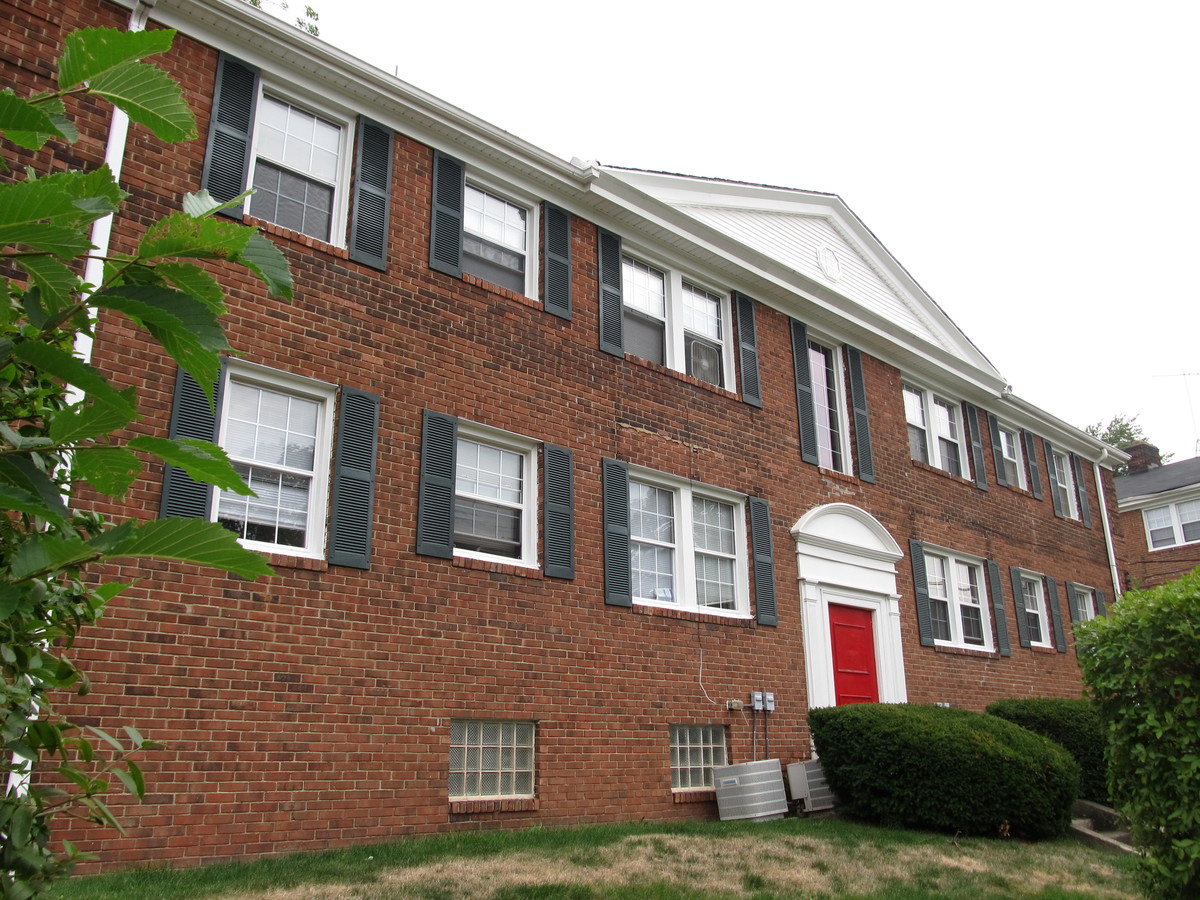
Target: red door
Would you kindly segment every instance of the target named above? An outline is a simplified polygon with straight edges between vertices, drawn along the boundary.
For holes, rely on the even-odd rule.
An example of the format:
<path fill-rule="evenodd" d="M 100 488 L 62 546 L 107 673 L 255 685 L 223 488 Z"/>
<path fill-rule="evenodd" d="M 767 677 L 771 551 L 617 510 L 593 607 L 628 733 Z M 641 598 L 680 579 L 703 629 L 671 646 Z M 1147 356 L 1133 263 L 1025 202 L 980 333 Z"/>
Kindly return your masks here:
<path fill-rule="evenodd" d="M 837 705 L 878 701 L 878 686 L 873 629 L 873 612 L 867 609 L 831 604 L 829 610 L 834 677 L 835 701 Z"/>

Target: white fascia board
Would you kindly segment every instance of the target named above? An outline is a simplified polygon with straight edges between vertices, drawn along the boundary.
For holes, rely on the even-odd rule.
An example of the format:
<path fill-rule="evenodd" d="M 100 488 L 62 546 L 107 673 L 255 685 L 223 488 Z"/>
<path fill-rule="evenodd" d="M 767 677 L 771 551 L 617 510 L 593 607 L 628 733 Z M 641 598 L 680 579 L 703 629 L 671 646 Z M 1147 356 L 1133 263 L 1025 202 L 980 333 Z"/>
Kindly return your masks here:
<path fill-rule="evenodd" d="M 1110 468 L 1129 462 L 1129 454 L 1100 440 L 1011 393 L 1005 393 L 999 406 L 992 410 L 1006 422 L 1027 429 L 1036 435 L 1050 440 L 1058 448 L 1072 452 L 1090 461 Z"/>
<path fill-rule="evenodd" d="M 595 174 L 594 166 L 565 161 L 338 49 L 254 7 L 243 0 L 153 0 L 151 19 L 217 49 L 224 50 L 276 77 L 291 79 L 288 88 L 309 94 L 354 113 L 360 113 L 422 143 L 463 158 L 467 162 L 541 196 L 574 196 Z M 113 0 L 130 10 L 139 5 L 139 0 Z"/>

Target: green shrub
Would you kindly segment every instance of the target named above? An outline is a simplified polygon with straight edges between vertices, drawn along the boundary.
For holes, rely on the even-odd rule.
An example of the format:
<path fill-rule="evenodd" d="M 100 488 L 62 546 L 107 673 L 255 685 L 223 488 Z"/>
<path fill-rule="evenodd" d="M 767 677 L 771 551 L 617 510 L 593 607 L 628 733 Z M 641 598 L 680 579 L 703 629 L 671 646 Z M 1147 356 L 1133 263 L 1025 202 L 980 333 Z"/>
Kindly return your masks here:
<path fill-rule="evenodd" d="M 1075 634 L 1084 679 L 1095 696 L 1106 733 L 1111 797 L 1131 830 L 1135 843 L 1148 854 L 1142 864 L 1150 895 L 1167 900 L 1200 897 L 1200 572 L 1199 568 L 1179 580 L 1153 589 L 1126 593 L 1109 611 L 1109 615 L 1078 627 Z"/>
<path fill-rule="evenodd" d="M 809 725 L 828 780 L 839 799 L 840 811 L 876 823 L 975 835 L 1042 839 L 1064 834 L 1079 784 L 1079 767 L 1061 746 L 999 717 L 957 709 L 912 705 L 863 704 L 812 710 Z"/>
<path fill-rule="evenodd" d="M 1065 748 L 1079 764 L 1081 772 L 1080 797 L 1100 803 L 1108 803 L 1107 771 L 1104 756 L 1104 732 L 1098 710 L 1090 699 L 1082 698 L 1013 698 L 995 702 L 987 707 L 986 713 L 1005 719 L 1052 740 Z"/>

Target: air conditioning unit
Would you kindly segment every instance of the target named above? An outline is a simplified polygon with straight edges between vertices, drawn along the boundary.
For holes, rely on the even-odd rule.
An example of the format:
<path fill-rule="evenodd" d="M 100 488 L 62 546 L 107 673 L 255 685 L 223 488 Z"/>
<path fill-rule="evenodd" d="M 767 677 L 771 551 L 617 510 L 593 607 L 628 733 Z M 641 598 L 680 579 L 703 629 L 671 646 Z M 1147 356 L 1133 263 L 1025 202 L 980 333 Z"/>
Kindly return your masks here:
<path fill-rule="evenodd" d="M 801 802 L 805 811 L 809 812 L 832 809 L 836 801 L 836 797 L 828 785 L 819 759 L 811 759 L 806 761 L 789 764 L 787 768 L 788 784 L 793 799 Z"/>
<path fill-rule="evenodd" d="M 789 811 L 779 759 L 770 759 L 712 768 L 720 820 L 751 819 L 774 819 L 783 817 Z"/>

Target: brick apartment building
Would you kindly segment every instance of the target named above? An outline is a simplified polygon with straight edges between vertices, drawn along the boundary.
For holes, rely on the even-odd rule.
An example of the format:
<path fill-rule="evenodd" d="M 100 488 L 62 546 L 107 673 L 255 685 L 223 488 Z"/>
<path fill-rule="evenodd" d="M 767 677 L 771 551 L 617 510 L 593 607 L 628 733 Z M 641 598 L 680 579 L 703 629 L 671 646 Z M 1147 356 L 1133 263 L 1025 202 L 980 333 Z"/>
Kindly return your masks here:
<path fill-rule="evenodd" d="M 147 802 L 118 810 L 128 834 L 82 830 L 70 835 L 110 865 L 159 860 L 180 864 L 458 829 L 715 817 L 712 762 L 809 758 L 808 707 L 868 699 L 983 707 L 996 698 L 1080 693 L 1071 622 L 1100 610 L 1117 582 L 1106 511 L 1116 507 L 1110 468 L 1124 456 L 1013 394 L 1000 374 L 836 195 L 565 162 L 257 11 L 240 0 L 157 0 L 146 26 L 179 28 L 172 52 L 156 62 L 181 82 L 206 139 L 164 147 L 135 126 L 121 151 L 128 205 L 113 227 L 112 249 L 128 250 L 146 225 L 203 185 L 222 198 L 256 186 L 244 215 L 284 249 L 298 284 L 294 302 L 279 304 L 239 273 L 215 268 L 230 293 L 229 357 L 215 419 L 165 357 L 121 322 L 101 318 L 92 361 L 140 393 L 144 434 L 199 434 L 220 440 L 260 494 L 256 502 L 200 491 L 173 472 L 148 473 L 113 514 L 215 516 L 271 557 L 277 576 L 257 583 L 165 562 L 110 574 L 136 579 L 76 652 L 96 686 L 71 712 L 107 728 L 129 723 L 169 746 L 147 758 Z M 30 90 L 48 86 L 64 34 L 81 26 L 139 27 L 148 10 L 133 0 L 0 0 L 8 81 Z M 73 157 L 94 165 L 105 153 L 106 122 L 91 116 Z M 755 690 L 774 693 L 774 713 L 734 708 Z"/>
<path fill-rule="evenodd" d="M 1149 588 L 1174 580 L 1200 566 L 1200 456 L 1164 464 L 1158 448 L 1144 441 L 1128 446 L 1129 461 L 1125 473 L 1115 479 L 1118 502 L 1117 544 L 1124 578 L 1123 590 Z"/>

